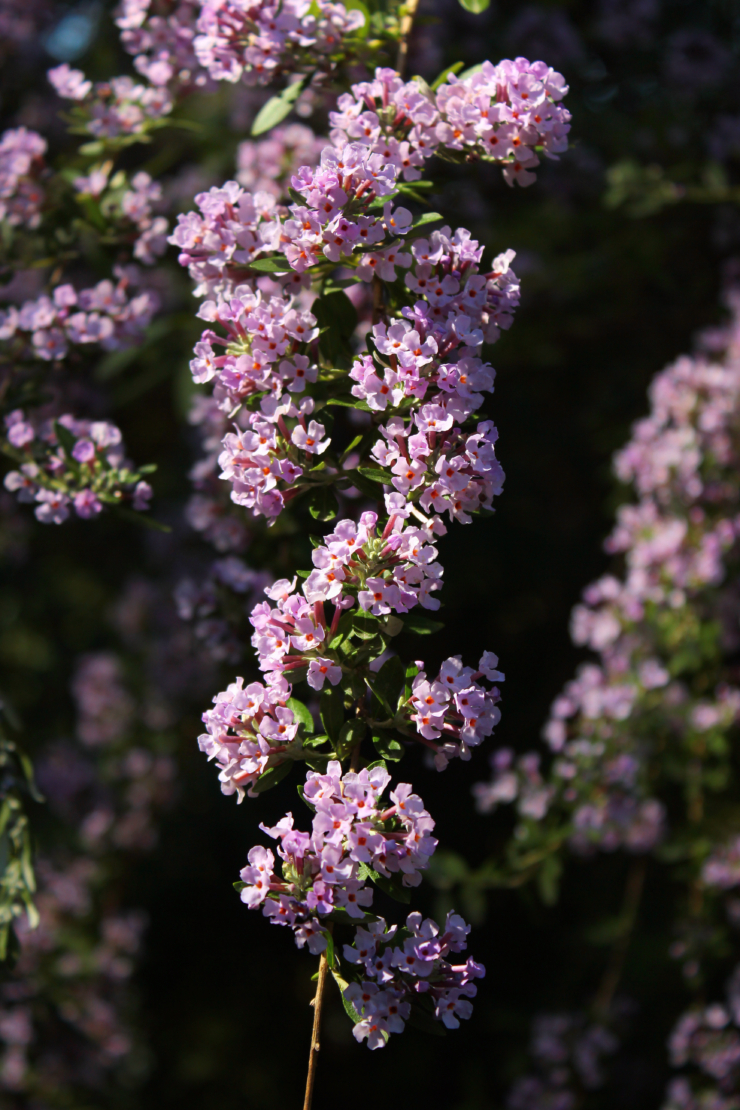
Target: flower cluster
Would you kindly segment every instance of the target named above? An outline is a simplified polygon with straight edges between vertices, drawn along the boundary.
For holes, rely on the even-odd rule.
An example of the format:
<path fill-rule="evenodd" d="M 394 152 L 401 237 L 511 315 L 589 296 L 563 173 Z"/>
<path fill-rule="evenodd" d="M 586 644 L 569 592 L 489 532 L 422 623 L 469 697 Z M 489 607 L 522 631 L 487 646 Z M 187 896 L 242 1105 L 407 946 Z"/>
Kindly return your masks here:
<path fill-rule="evenodd" d="M 273 129 L 265 139 L 242 141 L 237 150 L 237 181 L 251 193 L 266 192 L 271 193 L 278 199 L 282 198 L 293 175 L 303 165 L 313 166 L 318 162 L 322 151 L 327 144 L 326 140 L 318 137 L 308 126 L 296 123 Z"/>
<path fill-rule="evenodd" d="M 157 6 L 153 0 L 122 0 L 116 15 L 116 23 L 121 31 L 120 39 L 125 50 L 134 56 L 134 67 L 154 87 L 169 86 L 173 93 L 195 88 L 208 90 L 215 86 L 198 61 L 194 48 L 197 20 L 201 6 L 198 0 L 179 0 L 175 5 L 167 4 L 161 14 L 156 14 Z"/>
<path fill-rule="evenodd" d="M 72 69 L 65 63 L 48 71 L 48 77 L 58 96 L 74 102 L 73 115 L 81 130 L 100 140 L 112 140 L 138 135 L 159 124 L 173 109 L 173 101 L 164 87 L 137 83 L 128 76 L 114 77 L 110 81 L 93 84 L 81 71 Z"/>
<path fill-rule="evenodd" d="M 230 181 L 220 188 L 213 187 L 206 193 L 198 193 L 194 199 L 201 213 L 191 212 L 179 215 L 177 225 L 168 241 L 180 249 L 179 263 L 186 266 L 192 279 L 197 282 L 195 296 L 209 295 L 229 289 L 247 277 L 250 263 L 276 249 L 280 240 L 281 230 L 274 196 L 268 192 L 249 194 L 236 182 Z"/>
<path fill-rule="evenodd" d="M 56 833 L 55 846 L 37 860 L 39 922 L 35 929 L 20 919 L 16 926 L 19 943 L 18 964 L 7 970 L 0 988 L 0 1090 L 8 1099 L 31 1098 L 53 1105 L 61 1090 L 98 1089 L 105 1075 L 125 1076 L 136 1055 L 135 1002 L 130 985 L 146 924 L 145 913 L 121 906 L 119 892 L 128 854 L 150 850 L 157 841 L 159 811 L 171 800 L 175 764 L 152 736 L 141 737 L 139 707 L 128 689 L 120 656 L 107 652 L 81 656 L 76 663 L 71 691 L 77 710 L 77 744 L 58 740 L 41 752 L 36 771 Z M 59 1025 L 64 1026 L 63 1052 L 60 1048 Z"/>
<path fill-rule="evenodd" d="M 341 613 L 357 603 L 360 609 L 374 617 L 382 618 L 394 613 L 404 614 L 417 605 L 431 610 L 438 609 L 440 602 L 429 595 L 440 588 L 443 569 L 436 560 L 437 552 L 424 529 L 404 527 L 400 518 L 392 519 L 380 537 L 376 535 L 377 514 L 368 511 L 363 513 L 358 524 L 348 519 L 341 520 L 336 527 L 312 553 L 314 568 L 303 583 L 302 594 L 296 592 L 296 581 L 281 580 L 265 591 L 276 607 L 262 601 L 252 612 L 250 619 L 255 628 L 252 643 L 258 655 L 260 670 L 279 672 L 309 666 L 308 678 L 315 689 L 321 689 L 324 680 L 317 668 L 325 663 L 325 652 L 335 663 L 342 658 L 332 646 L 335 635 L 340 632 Z M 323 611 L 326 600 L 334 605 L 334 614 L 330 624 Z"/>
<path fill-rule="evenodd" d="M 130 501 L 134 510 L 143 511 L 148 508 L 153 489 L 141 474 L 151 472 L 152 466 L 135 472 L 124 456 L 121 432 L 116 426 L 104 421 L 79 420 L 68 413 L 44 422 L 37 429 L 20 410 L 13 410 L 5 419 L 7 441 L 4 450 L 21 466 L 5 475 L 4 487 L 17 495 L 20 502 L 36 503 L 35 516 L 42 523 L 60 524 L 68 518 L 72 507 L 78 517 L 89 519 L 101 512 L 105 505 L 119 505 Z"/>
<path fill-rule="evenodd" d="M 460 656 L 451 657 L 444 661 L 436 678 L 430 682 L 423 670 L 414 677 L 408 703 L 411 721 L 419 734 L 435 752 L 434 761 L 438 770 L 443 770 L 451 758 L 470 759 L 470 747 L 475 747 L 491 734 L 501 717 L 498 705 L 500 694 L 496 686 L 489 691 L 479 683 L 484 676 L 489 682 L 504 681 L 504 675 L 497 670 L 498 657 L 490 652 L 484 652 L 476 672 L 472 667 L 465 667 Z M 431 743 L 442 738 L 442 744 Z"/>
<path fill-rule="evenodd" d="M 603 1059 L 615 1053 L 619 1045 L 616 1037 L 604 1024 L 588 1021 L 584 1013 L 538 1014 L 533 1023 L 530 1047 L 533 1071 L 514 1082 L 509 1092 L 506 1103 L 508 1110 L 570 1110 L 577 1105 L 577 1091 L 581 1088 L 592 1091 L 604 1086 Z"/>
<path fill-rule="evenodd" d="M 736 967 L 727 984 L 727 1004 L 713 1003 L 701 1009 L 691 1009 L 681 1017 L 672 1031 L 668 1044 L 671 1062 L 674 1067 L 693 1066 L 704 1081 L 708 1079 L 715 1085 L 709 1090 L 716 1101 L 710 1103 L 720 1110 L 736 1104 L 734 1100 L 725 1103 L 726 1098 L 737 1094 L 737 1086 L 740 1074 L 740 969 Z M 666 1107 L 691 1106 L 692 1091 L 687 1079 L 683 1077 L 673 1080 L 669 1088 Z"/>
<path fill-rule="evenodd" d="M 40 182 L 45 172 L 44 154 L 47 148 L 46 140 L 37 133 L 24 127 L 4 131 L 0 139 L 0 220 L 10 226 L 21 226 L 32 229 L 39 225 L 45 196 L 44 190 Z"/>
<path fill-rule="evenodd" d="M 174 594 L 179 618 L 192 623 L 194 635 L 204 646 L 210 658 L 217 660 L 239 661 L 243 649 L 240 635 L 245 618 L 249 610 L 247 600 L 253 601 L 272 580 L 269 574 L 252 570 L 238 557 L 231 555 L 214 560 L 207 575 L 198 582 L 189 576 L 180 580 Z"/>
<path fill-rule="evenodd" d="M 353 946 L 344 945 L 343 956 L 364 978 L 345 986 L 343 994 L 359 1018 L 352 1030 L 358 1043 L 366 1039 L 369 1049 L 383 1048 L 391 1034 L 402 1032 L 415 1004 L 422 1004 L 424 1013 L 441 1022 L 448 1029 L 459 1029 L 460 1019 L 468 1019 L 472 1013 L 471 999 L 478 993 L 473 979 L 485 977 L 485 968 L 470 958 L 463 964 L 451 964 L 446 957 L 465 951 L 470 928 L 459 915 L 449 912 L 443 927 L 417 912 L 407 916 L 405 929 L 388 928 L 383 918 L 378 918 L 356 929 Z"/>
<path fill-rule="evenodd" d="M 204 454 L 192 468 L 190 474 L 195 490 L 186 508 L 186 518 L 190 526 L 212 544 L 217 552 L 240 551 L 246 546 L 248 535 L 241 508 L 236 506 L 227 494 L 225 483 L 219 480 L 218 458 L 222 450 L 222 441 L 230 424 L 227 418 L 214 397 L 195 394 L 189 417 L 190 423 L 197 427 L 201 437 Z M 236 416 L 237 424 L 244 419 L 245 409 Z"/>
<path fill-rule="evenodd" d="M 70 284 L 57 285 L 51 296 L 45 295 L 25 302 L 18 310 L 14 305 L 0 311 L 0 339 L 9 345 L 11 356 L 20 359 L 36 358 L 51 361 L 64 359 L 72 346 L 85 346 L 96 344 L 106 350 L 114 350 L 129 346 L 138 341 L 158 307 L 158 299 L 154 291 L 143 291 L 130 297 L 131 276 L 126 272 L 118 269 L 116 283 L 106 279 L 91 288 L 78 291 Z"/>
<path fill-rule="evenodd" d="M 347 48 L 347 42 L 365 23 L 364 15 L 357 9 L 347 11 L 343 4 L 324 0 L 317 0 L 315 16 L 308 0 L 287 0 L 282 5 L 246 0 L 203 0 L 193 47 L 199 63 L 214 80 L 241 81 L 248 85 L 267 85 L 280 71 L 295 72 L 320 66 L 330 67 L 332 56 Z"/>
<path fill-rule="evenodd" d="M 570 114 L 560 102 L 569 90 L 562 76 L 542 62 L 530 63 L 526 58 L 498 62 L 498 66 L 486 61 L 461 79 L 451 74 L 435 93 L 418 80 L 405 83 L 394 70 L 377 69 L 373 80 L 357 84 L 337 101 L 339 110 L 330 114 L 334 142 L 361 141 L 394 163 L 407 182 L 420 179 L 425 160 L 441 151 L 459 152 L 459 155 L 504 163 L 504 177 L 508 184 L 530 185 L 535 179 L 534 168 L 540 163 L 536 150 L 551 158 L 567 149 Z"/>
<path fill-rule="evenodd" d="M 300 723 L 289 706 L 291 687 L 280 674 L 271 674 L 266 685 L 256 681 L 244 688 L 244 678 L 239 678 L 213 699 L 215 708 L 204 713 L 203 720 L 207 731 L 199 737 L 199 747 L 220 769 L 219 777 L 222 793 L 229 795 L 237 794 L 238 801 L 242 801 L 247 790 L 254 797 L 252 788 L 268 766 L 277 766 L 291 755 L 290 745 L 295 740 Z"/>
<path fill-rule="evenodd" d="M 131 188 L 125 191 L 121 199 L 121 214 L 135 226 L 136 238 L 133 250 L 134 257 L 145 264 L 151 265 L 166 251 L 168 224 L 166 217 L 153 215 L 153 205 L 160 201 L 162 196 L 162 186 L 152 180 L 150 175 L 144 172 L 139 172 L 131 179 Z"/>
<path fill-rule="evenodd" d="M 260 846 L 250 849 L 248 865 L 239 873 L 244 884 L 240 897 L 251 910 L 261 906 L 263 914 L 277 924 L 291 926 L 299 948 L 306 944 L 315 955 L 326 948 L 327 941 L 319 917 L 328 918 L 339 909 L 353 919 L 362 919 L 372 900 L 372 888 L 365 884 L 371 872 L 388 880 L 396 879 L 405 887 L 417 886 L 438 843 L 431 834 L 434 822 L 409 784 L 399 783 L 385 802 L 380 798 L 391 780 L 383 765 L 343 774 L 340 762 L 329 760 L 325 772 L 308 772 L 303 792 L 304 799 L 315 811 L 311 835 L 294 829 L 290 812 L 273 828 L 260 827 L 280 843 L 278 854 L 282 862 L 282 880 L 274 874 L 274 853 Z"/>
<path fill-rule="evenodd" d="M 689 798 L 695 790 L 690 752 L 712 752 L 705 772 L 708 785 L 724 774 L 728 730 L 740 717 L 740 690 L 721 682 L 699 696 L 687 681 L 704 656 L 701 633 L 709 592 L 724 582 L 728 559 L 733 558 L 740 527 L 740 489 L 736 478 L 740 457 L 735 415 L 740 404 L 739 298 L 729 297 L 736 317 L 728 328 L 704 335 L 700 345 L 723 356 L 712 359 L 705 354 L 682 358 L 659 374 L 650 387 L 651 415 L 636 424 L 631 441 L 614 457 L 617 476 L 634 484 L 639 501 L 621 506 L 605 549 L 624 558 L 624 576 L 606 575 L 588 587 L 573 614 L 571 631 L 574 641 L 599 653 L 599 665 L 585 664 L 553 704 L 544 735 L 554 760 L 543 778 L 537 757 L 525 756 L 515 763 L 511 752 L 503 751 L 493 757 L 494 780 L 474 788 L 481 810 L 518 799 L 520 816 L 538 821 L 556 806 L 570 815 L 570 843 L 576 850 L 624 848 L 640 852 L 651 850 L 665 835 L 665 809 L 650 785 L 653 736 L 663 728 L 687 754 L 681 776 Z M 723 871 L 720 857 L 705 865 L 711 875 Z"/>
<path fill-rule="evenodd" d="M 242 900 L 295 931 L 297 943 L 316 953 L 328 950 L 322 916 L 340 924 L 364 918 L 374 939 L 346 947 L 345 959 L 358 968 L 344 998 L 357 1012 L 355 1035 L 377 1048 L 419 1006 L 453 1029 L 469 1012 L 478 965 L 449 966 L 443 958 L 463 944 L 467 927 L 453 914 L 443 929 L 412 914 L 404 931 L 377 925 L 364 911 L 373 898 L 368 880 L 385 889 L 416 884 L 434 846 L 431 819 L 408 784 L 397 787 L 386 804 L 378 798 L 390 780 L 384 762 L 363 766 L 359 748 L 367 734 L 384 759 L 400 759 L 403 750 L 396 734 L 432 749 L 439 770 L 489 736 L 500 719 L 498 658 L 485 651 L 476 670 L 451 656 L 432 679 L 418 662 L 406 667 L 388 645 L 406 624 L 412 633 L 440 627 L 415 609 L 438 610 L 442 573 L 435 540 L 448 532 L 443 517 L 466 524 L 501 492 L 504 476 L 495 454 L 497 432 L 490 419 L 473 420 L 496 377 L 479 350 L 511 325 L 520 293 L 509 250 L 482 271 L 483 249 L 464 228 L 420 231 L 435 215 L 414 222 L 411 212 L 393 205 L 403 167 L 390 151 L 353 131 L 292 173 L 288 207 L 279 204 L 280 185 L 250 195 L 234 180 L 195 197 L 199 211 L 181 215 L 171 238 L 205 301 L 198 314 L 208 323 L 190 367 L 195 383 L 212 383 L 212 396 L 197 400 L 192 420 L 204 426 L 207 455 L 192 472 L 200 489 L 189 510 L 197 526 L 226 551 L 246 542 L 212 486 L 217 464 L 235 505 L 274 521 L 299 494 L 308 493 L 313 516 L 334 522 L 328 534 L 313 538 L 312 569 L 269 585 L 249 616 L 262 682 L 233 682 L 205 715 L 200 748 L 218 767 L 222 791 L 241 800 L 270 788 L 299 760 L 312 767 L 301 795 L 315 813 L 312 833 L 297 832 L 290 814 L 268 833 L 281 842 L 282 878 L 276 875 L 274 852 L 255 846 L 242 873 Z M 340 455 L 335 448 L 332 404 L 355 411 L 347 422 L 365 428 Z M 292 695 L 291 680 L 317 693 L 324 734 L 315 736 L 312 711 Z M 344 497 L 371 497 L 377 505 L 336 518 L 334 488 Z M 267 153 L 270 181 L 278 181 L 288 139 L 282 135 Z M 247 185 L 256 186 L 257 147 L 250 146 Z M 343 775 L 341 761 L 352 753 L 352 769 Z M 188 612 L 200 603 L 188 594 Z M 356 353 L 365 334 L 368 350 Z"/>

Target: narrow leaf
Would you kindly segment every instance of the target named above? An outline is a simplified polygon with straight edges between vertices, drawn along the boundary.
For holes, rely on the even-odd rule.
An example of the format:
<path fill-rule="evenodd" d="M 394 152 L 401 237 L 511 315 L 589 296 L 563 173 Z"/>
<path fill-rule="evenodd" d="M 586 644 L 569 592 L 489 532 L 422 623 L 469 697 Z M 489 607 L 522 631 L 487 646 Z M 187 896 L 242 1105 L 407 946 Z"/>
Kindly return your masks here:
<path fill-rule="evenodd" d="M 306 75 L 303 79 L 290 85 L 279 94 L 267 101 L 260 110 L 253 123 L 251 133 L 253 137 L 259 136 L 279 124 L 290 112 L 294 104 L 303 90 L 310 76 Z"/>

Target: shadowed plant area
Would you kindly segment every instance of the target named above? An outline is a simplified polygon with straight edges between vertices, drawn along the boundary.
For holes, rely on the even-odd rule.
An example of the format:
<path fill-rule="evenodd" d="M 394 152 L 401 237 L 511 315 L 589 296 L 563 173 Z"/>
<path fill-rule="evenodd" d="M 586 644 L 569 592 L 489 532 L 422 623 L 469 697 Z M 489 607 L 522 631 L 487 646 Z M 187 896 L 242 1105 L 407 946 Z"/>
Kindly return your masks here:
<path fill-rule="evenodd" d="M 462 1110 L 740 1110 L 740 669 L 740 10 L 732 3 L 614 0 L 583 3 L 433 0 L 123 0 L 119 3 L 0 0 L 0 1091 L 8 1110 L 330 1107 L 357 1093 Z"/>

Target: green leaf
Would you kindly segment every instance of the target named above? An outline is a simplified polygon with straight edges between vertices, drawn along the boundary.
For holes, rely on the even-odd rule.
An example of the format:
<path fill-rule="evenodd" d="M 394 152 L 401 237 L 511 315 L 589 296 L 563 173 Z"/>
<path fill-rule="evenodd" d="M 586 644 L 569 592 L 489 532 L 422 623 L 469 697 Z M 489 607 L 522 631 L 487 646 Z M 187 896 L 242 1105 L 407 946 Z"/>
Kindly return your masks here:
<path fill-rule="evenodd" d="M 482 63 L 479 63 L 470 67 L 459 73 L 460 80 L 465 80 L 470 77 L 482 71 Z"/>
<path fill-rule="evenodd" d="M 233 883 L 232 885 L 234 889 L 240 892 L 242 890 L 248 885 L 246 882 L 240 880 Z"/>
<path fill-rule="evenodd" d="M 259 272 L 276 273 L 284 273 L 290 270 L 290 266 L 284 255 L 275 254 L 256 259 L 249 263 L 250 268 Z"/>
<path fill-rule="evenodd" d="M 403 886 L 401 877 L 397 875 L 387 878 L 361 862 L 359 869 L 360 879 L 369 879 L 377 886 L 395 900 L 407 904 L 411 902 L 411 889 Z"/>
<path fill-rule="evenodd" d="M 273 97 L 264 104 L 257 115 L 252 125 L 251 133 L 253 137 L 259 136 L 277 125 L 287 116 L 306 85 L 311 75 L 306 75 L 301 80 L 290 85 L 279 94 Z"/>
<path fill-rule="evenodd" d="M 286 704 L 287 708 L 291 709 L 294 715 L 294 718 L 302 724 L 305 731 L 310 734 L 314 734 L 314 720 L 308 708 L 301 702 L 297 699 L 291 697 Z"/>
<path fill-rule="evenodd" d="M 390 706 L 392 712 L 394 712 L 404 687 L 405 679 L 405 667 L 399 656 L 395 655 L 386 661 L 371 681 L 373 690 L 381 694 Z"/>
<path fill-rule="evenodd" d="M 363 740 L 366 730 L 366 726 L 364 721 L 360 718 L 356 718 L 346 722 L 341 728 L 339 735 L 339 745 L 342 752 L 348 752 Z"/>
<path fill-rule="evenodd" d="M 317 749 L 329 742 L 329 737 L 325 734 L 321 734 L 310 736 L 304 738 L 303 745 L 304 749 L 311 750 Z"/>
<path fill-rule="evenodd" d="M 563 868 L 560 856 L 556 854 L 551 854 L 544 860 L 537 874 L 537 883 L 540 896 L 544 904 L 548 906 L 554 905 L 558 901 L 560 879 Z"/>
<path fill-rule="evenodd" d="M 325 327 L 334 332 L 338 332 L 347 339 L 351 337 L 358 323 L 357 311 L 353 303 L 344 291 L 339 289 L 321 295 L 312 305 L 311 310 L 316 317 L 320 327 Z"/>
<path fill-rule="evenodd" d="M 397 762 L 403 757 L 404 751 L 403 745 L 389 735 L 383 732 L 378 731 L 372 733 L 372 742 L 378 754 L 386 760 Z"/>
<path fill-rule="evenodd" d="M 466 10 L 474 14 L 480 14 L 485 11 L 486 11 L 490 4 L 490 0 L 459 0 L 460 5 Z"/>
<path fill-rule="evenodd" d="M 441 72 L 432 84 L 431 87 L 432 91 L 436 91 L 447 79 L 452 74 L 456 74 L 464 67 L 464 62 L 458 61 Z"/>
<path fill-rule="evenodd" d="M 364 610 L 359 610 L 351 614 L 350 622 L 353 632 L 358 638 L 365 640 L 371 639 L 377 635 L 379 631 L 379 622 L 377 617 L 370 613 Z"/>
<path fill-rule="evenodd" d="M 290 771 L 293 764 L 293 760 L 287 759 L 277 766 L 269 768 L 258 778 L 252 789 L 256 793 L 261 793 L 277 785 Z"/>
<path fill-rule="evenodd" d="M 344 721 L 343 695 L 341 689 L 337 687 L 324 688 L 320 700 L 320 713 L 322 722 L 327 733 L 332 740 L 337 744 Z"/>
<path fill-rule="evenodd" d="M 344 992 L 349 986 L 349 982 L 345 979 L 336 971 L 332 968 L 332 975 L 339 988 L 344 1010 L 355 1025 L 362 1021 L 362 1017 L 356 1010 L 345 996 Z"/>
<path fill-rule="evenodd" d="M 445 218 L 441 214 L 434 212 L 429 212 L 423 214 L 414 221 L 412 225 L 412 230 L 422 227 L 428 224 L 440 221 Z"/>
<path fill-rule="evenodd" d="M 440 631 L 445 627 L 444 623 L 433 620 L 421 614 L 412 611 L 404 616 L 404 630 L 419 635 L 428 635 Z"/>
<path fill-rule="evenodd" d="M 77 441 L 72 432 L 58 421 L 54 421 L 54 430 L 61 446 L 68 457 L 72 459 L 72 453 Z"/>
<path fill-rule="evenodd" d="M 308 501 L 308 506 L 310 514 L 316 519 L 323 521 L 329 521 L 335 518 L 337 515 L 339 505 L 336 495 L 332 489 L 327 485 L 314 489 L 310 495 Z"/>
<path fill-rule="evenodd" d="M 385 485 L 391 484 L 392 476 L 390 473 L 378 468 L 361 466 L 357 468 L 357 473 L 375 482 L 381 483 Z"/>

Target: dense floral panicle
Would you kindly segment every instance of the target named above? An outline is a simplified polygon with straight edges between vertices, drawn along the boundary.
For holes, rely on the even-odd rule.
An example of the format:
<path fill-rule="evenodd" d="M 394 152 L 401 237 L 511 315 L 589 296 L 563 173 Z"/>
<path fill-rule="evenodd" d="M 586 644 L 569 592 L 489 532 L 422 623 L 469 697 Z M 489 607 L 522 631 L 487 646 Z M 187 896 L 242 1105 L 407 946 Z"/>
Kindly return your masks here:
<path fill-rule="evenodd" d="M 318 136 L 307 126 L 296 123 L 273 129 L 266 138 L 259 140 L 244 140 L 237 149 L 237 181 L 252 193 L 265 192 L 271 193 L 278 199 L 285 197 L 289 182 L 301 166 L 313 166 L 318 163 L 322 150 L 327 146 L 327 140 Z"/>
<path fill-rule="evenodd" d="M 459 1028 L 460 1020 L 469 1018 L 472 1013 L 471 999 L 478 993 L 473 979 L 485 977 L 485 968 L 469 957 L 465 963 L 452 965 L 448 958 L 465 950 L 470 927 L 459 915 L 451 911 L 442 927 L 417 912 L 407 916 L 405 928 L 388 927 L 383 918 L 374 919 L 356 929 L 353 945 L 344 945 L 344 959 L 356 966 L 363 979 L 349 984 L 344 990 L 344 996 L 360 1018 L 352 1031 L 358 1042 L 365 1040 L 371 1050 L 385 1046 L 391 1033 L 402 1033 L 414 1005 L 423 1000 L 426 1015 L 442 1022 L 449 1030 Z"/>
<path fill-rule="evenodd" d="M 229 181 L 222 186 L 196 195 L 195 202 L 200 211 L 181 214 L 169 241 L 180 249 L 179 262 L 188 268 L 191 277 L 198 283 L 194 292 L 196 296 L 209 295 L 228 289 L 246 275 L 249 264 L 264 254 L 272 253 L 280 244 L 281 226 L 274 196 L 268 192 L 249 194 L 235 181 Z"/>
<path fill-rule="evenodd" d="M 425 160 L 438 151 L 450 150 L 503 163 L 506 183 L 527 186 L 535 180 L 534 168 L 540 163 L 535 149 L 554 159 L 567 148 L 570 114 L 560 102 L 568 90 L 563 77 L 541 62 L 530 63 L 527 59 L 503 60 L 497 66 L 487 61 L 462 79 L 451 74 L 435 94 L 421 81 L 404 82 L 392 69 L 376 69 L 374 80 L 358 84 L 338 99 L 338 111 L 330 113 L 333 141 L 361 141 L 396 164 L 407 182 L 420 179 Z"/>
<path fill-rule="evenodd" d="M 490 690 L 481 684 L 481 678 L 491 682 L 502 682 L 505 676 L 497 670 L 498 659 L 493 653 L 485 652 L 476 669 L 464 666 L 460 656 L 451 657 L 444 661 L 438 675 L 430 682 L 422 669 L 413 679 L 411 692 L 407 706 L 409 717 L 419 734 L 434 752 L 434 762 L 438 770 L 445 769 L 450 759 L 459 757 L 465 760 L 470 758 L 470 748 L 478 745 L 492 733 L 501 716 L 498 706 L 500 695 L 497 685 Z"/>
<path fill-rule="evenodd" d="M 32 229 L 39 226 L 45 193 L 41 183 L 46 168 L 44 158 L 47 147 L 46 141 L 41 135 L 24 127 L 6 130 L 0 137 L 0 220 L 11 226 L 21 226 Z"/>
<path fill-rule="evenodd" d="M 134 55 L 135 69 L 154 86 L 168 86 L 175 94 L 193 88 L 212 90 L 215 84 L 200 64 L 194 48 L 197 21 L 201 8 L 200 0 L 179 0 L 174 4 L 168 4 L 166 14 L 156 14 L 156 5 L 150 0 L 123 0 L 117 9 L 116 18 L 122 44 L 128 53 Z"/>
<path fill-rule="evenodd" d="M 274 872 L 275 860 L 273 852 L 259 845 L 249 851 L 248 865 L 241 871 L 241 899 L 252 909 L 262 907 L 262 913 L 276 924 L 289 925 L 294 931 L 297 945 L 318 954 L 326 948 L 325 924 L 337 908 L 356 920 L 363 919 L 372 899 L 372 889 L 366 885 L 370 870 L 389 880 L 396 876 L 405 888 L 418 885 L 438 842 L 431 834 L 435 824 L 409 784 L 398 784 L 385 799 L 381 797 L 391 781 L 388 772 L 381 766 L 343 773 L 339 761 L 328 761 L 325 772 L 308 772 L 303 795 L 315 811 L 311 834 L 297 831 L 290 812 L 273 828 L 259 827 L 279 842 L 277 852 L 281 862 L 282 879 Z"/>
<path fill-rule="evenodd" d="M 199 748 L 218 764 L 222 792 L 227 795 L 237 794 L 238 802 L 242 801 L 247 791 L 253 796 L 252 788 L 267 767 L 278 765 L 290 756 L 290 745 L 296 738 L 299 722 L 287 704 L 291 695 L 291 687 L 281 675 L 272 674 L 266 684 L 255 682 L 244 687 L 244 679 L 240 678 L 214 697 L 214 708 L 203 715 L 206 732 L 199 737 Z"/>
<path fill-rule="evenodd" d="M 376 535 L 377 514 L 365 511 L 358 523 L 344 518 L 312 553 L 314 569 L 304 581 L 301 592 L 296 592 L 296 581 L 280 580 L 266 591 L 274 606 L 265 601 L 253 609 L 250 619 L 255 629 L 252 642 L 258 656 L 260 669 L 266 672 L 285 672 L 306 666 L 319 657 L 341 665 L 342 658 L 332 646 L 342 611 L 355 605 L 376 617 L 405 613 L 417 605 L 436 610 L 440 603 L 430 595 L 440 588 L 443 569 L 436 560 L 437 550 L 431 543 L 431 533 L 423 529 L 405 526 L 400 516 L 380 537 Z M 331 625 L 324 614 L 324 604 L 327 600 L 335 607 Z"/>
<path fill-rule="evenodd" d="M 115 77 L 106 82 L 93 83 L 85 78 L 84 74 L 65 63 L 48 71 L 48 78 L 60 98 L 72 100 L 79 106 L 73 110 L 85 121 L 85 129 L 98 140 L 105 140 L 143 133 L 172 112 L 173 101 L 165 87 L 138 83 L 128 76 Z"/>
<path fill-rule="evenodd" d="M 106 279 L 90 288 L 77 291 L 71 284 L 57 285 L 50 296 L 45 294 L 34 300 L 27 301 L 19 308 L 12 306 L 0 311 L 0 341 L 8 344 L 13 355 L 21 359 L 35 358 L 51 361 L 63 359 L 71 346 L 98 345 L 107 351 L 129 346 L 139 340 L 159 305 L 157 295 L 151 290 L 130 294 L 132 277 L 129 271 L 116 268 L 116 283 Z"/>
<path fill-rule="evenodd" d="M 286 0 L 281 4 L 250 0 L 202 0 L 202 8 L 197 21 L 197 34 L 192 43 L 199 63 L 215 81 L 243 82 L 248 85 L 266 85 L 280 72 L 297 72 L 317 65 L 331 68 L 330 56 L 345 48 L 343 40 L 364 25 L 364 15 L 358 10 L 346 10 L 343 4 L 317 0 L 315 16 L 308 0 Z"/>
<path fill-rule="evenodd" d="M 100 513 L 106 504 L 130 503 L 135 510 L 147 510 L 152 493 L 151 487 L 125 458 L 120 429 L 105 421 L 78 420 L 70 414 L 62 414 L 55 420 L 47 420 L 37 427 L 18 409 L 5 416 L 6 453 L 20 464 L 19 469 L 8 472 L 4 479 L 4 488 L 16 494 L 19 501 L 35 504 L 35 516 L 43 523 L 63 523 L 73 509 L 78 517 L 89 519 Z"/>

